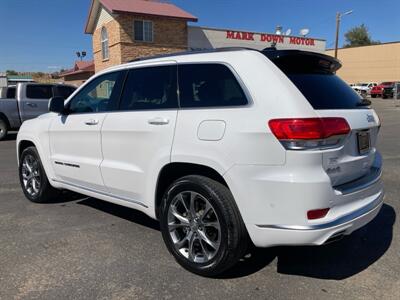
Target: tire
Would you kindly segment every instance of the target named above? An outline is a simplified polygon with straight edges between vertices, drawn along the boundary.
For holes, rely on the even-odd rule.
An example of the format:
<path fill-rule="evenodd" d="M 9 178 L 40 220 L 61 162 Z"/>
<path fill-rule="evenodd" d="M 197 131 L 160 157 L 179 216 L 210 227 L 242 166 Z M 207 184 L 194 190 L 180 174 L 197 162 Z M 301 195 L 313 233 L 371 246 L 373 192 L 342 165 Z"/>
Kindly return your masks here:
<path fill-rule="evenodd" d="M 160 223 L 163 239 L 169 251 L 181 266 L 194 273 L 204 276 L 216 276 L 233 266 L 245 253 L 248 243 L 248 234 L 233 197 L 228 188 L 220 183 L 206 177 L 194 175 L 189 175 L 176 180 L 168 189 L 164 195 L 161 206 Z M 194 216 L 191 208 L 192 198 L 194 210 L 198 213 Z M 178 213 L 179 219 L 174 216 Z"/>
<path fill-rule="evenodd" d="M 372 98 L 376 98 L 377 95 L 375 94 L 371 94 L 371 95 Z"/>
<path fill-rule="evenodd" d="M 4 139 L 7 136 L 8 132 L 8 125 L 6 121 L 1 117 L 0 118 L 0 141 Z"/>
<path fill-rule="evenodd" d="M 382 99 L 386 99 L 388 97 L 386 95 L 382 95 Z"/>
<path fill-rule="evenodd" d="M 44 203 L 52 201 L 56 199 L 59 195 L 59 191 L 51 186 L 46 175 L 38 153 L 35 147 L 32 146 L 25 149 L 22 153 L 20 157 L 19 164 L 19 175 L 21 187 L 23 191 L 26 198 L 31 201 L 37 203 Z"/>

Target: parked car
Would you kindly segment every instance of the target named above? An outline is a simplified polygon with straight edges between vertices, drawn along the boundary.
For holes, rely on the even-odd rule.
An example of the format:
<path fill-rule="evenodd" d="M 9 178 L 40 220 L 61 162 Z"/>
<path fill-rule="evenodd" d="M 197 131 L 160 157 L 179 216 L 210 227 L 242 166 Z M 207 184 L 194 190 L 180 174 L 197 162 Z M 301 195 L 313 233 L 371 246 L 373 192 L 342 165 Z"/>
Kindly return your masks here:
<path fill-rule="evenodd" d="M 354 90 L 362 96 L 365 97 L 369 94 L 370 94 L 371 89 L 376 86 L 377 86 L 377 83 L 373 82 L 369 82 L 371 83 L 358 83 L 350 87 L 354 88 L 352 89 Z"/>
<path fill-rule="evenodd" d="M 389 86 L 395 84 L 392 82 L 382 82 L 382 83 L 372 88 L 370 93 L 372 98 L 381 97 L 382 97 L 382 94 L 384 87 Z"/>
<path fill-rule="evenodd" d="M 365 225 L 377 215 L 383 203 L 383 190 L 381 180 L 381 157 L 375 146 L 380 122 L 374 110 L 334 73 L 341 66 L 339 61 L 327 55 L 295 50 L 278 50 L 219 49 L 145 59 L 104 70 L 91 78 L 65 101 L 57 97 L 52 98 L 49 107 L 51 112 L 23 124 L 16 139 L 21 187 L 26 197 L 33 202 L 45 202 L 57 197 L 60 189 L 69 190 L 139 210 L 160 221 L 162 236 L 169 251 L 182 266 L 193 272 L 207 276 L 213 276 L 233 266 L 245 253 L 249 240 L 257 247 L 268 247 L 280 245 L 321 245 L 338 239 Z"/>
<path fill-rule="evenodd" d="M 396 82 L 390 82 L 389 84 L 384 86 L 382 90 L 382 99 L 391 98 L 395 97 L 394 96 L 394 94 L 395 86 Z"/>
<path fill-rule="evenodd" d="M 9 130 L 17 130 L 24 121 L 31 119 L 48 112 L 48 103 L 50 98 L 57 96 L 67 98 L 76 88 L 72 86 L 59 84 L 47 84 L 25 83 L 20 83 L 15 86 L 9 86 L 0 90 L 0 140 L 5 138 Z"/>

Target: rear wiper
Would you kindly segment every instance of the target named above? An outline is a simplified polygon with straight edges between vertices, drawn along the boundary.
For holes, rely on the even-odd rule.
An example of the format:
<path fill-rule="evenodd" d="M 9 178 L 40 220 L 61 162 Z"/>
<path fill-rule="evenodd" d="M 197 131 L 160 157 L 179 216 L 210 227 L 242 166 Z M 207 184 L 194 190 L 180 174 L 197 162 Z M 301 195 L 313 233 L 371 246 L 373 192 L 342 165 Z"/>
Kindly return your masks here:
<path fill-rule="evenodd" d="M 359 101 L 356 105 L 357 106 L 367 106 L 371 105 L 372 102 L 370 100 L 363 98 L 360 103 Z"/>

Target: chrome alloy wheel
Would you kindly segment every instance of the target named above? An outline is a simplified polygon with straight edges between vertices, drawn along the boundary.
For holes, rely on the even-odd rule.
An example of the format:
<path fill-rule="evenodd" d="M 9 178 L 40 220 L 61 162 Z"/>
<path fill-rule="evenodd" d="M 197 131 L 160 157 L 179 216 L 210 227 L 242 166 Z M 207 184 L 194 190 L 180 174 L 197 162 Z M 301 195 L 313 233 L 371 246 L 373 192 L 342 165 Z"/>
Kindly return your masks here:
<path fill-rule="evenodd" d="M 175 196 L 170 205 L 168 211 L 168 227 L 170 236 L 177 251 L 190 261 L 197 263 L 205 263 L 212 259 L 217 253 L 220 246 L 221 238 L 221 227 L 216 213 L 210 202 L 204 197 L 198 193 L 191 191 L 184 191 Z"/>
<path fill-rule="evenodd" d="M 33 156 L 31 155 L 26 155 L 23 160 L 22 165 L 21 172 L 24 188 L 29 195 L 33 197 L 37 196 L 39 193 L 41 185 L 41 178 L 38 160 Z"/>

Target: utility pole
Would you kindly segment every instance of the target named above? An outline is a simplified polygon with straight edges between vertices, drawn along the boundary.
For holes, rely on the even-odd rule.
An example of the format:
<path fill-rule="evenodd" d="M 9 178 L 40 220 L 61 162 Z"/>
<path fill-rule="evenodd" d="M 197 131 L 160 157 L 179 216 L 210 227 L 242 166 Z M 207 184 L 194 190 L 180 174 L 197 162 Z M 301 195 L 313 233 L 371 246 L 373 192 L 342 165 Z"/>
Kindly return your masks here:
<path fill-rule="evenodd" d="M 340 20 L 340 16 L 341 16 L 339 12 L 337 12 L 336 15 L 336 33 L 335 44 L 335 48 L 334 57 L 337 58 L 338 46 L 339 34 Z"/>
<path fill-rule="evenodd" d="M 337 12 L 336 17 L 336 30 L 335 47 L 335 58 L 337 58 L 338 46 L 339 36 L 340 24 L 341 18 L 342 16 L 351 14 L 354 11 L 352 10 L 351 10 L 344 13 Z"/>

